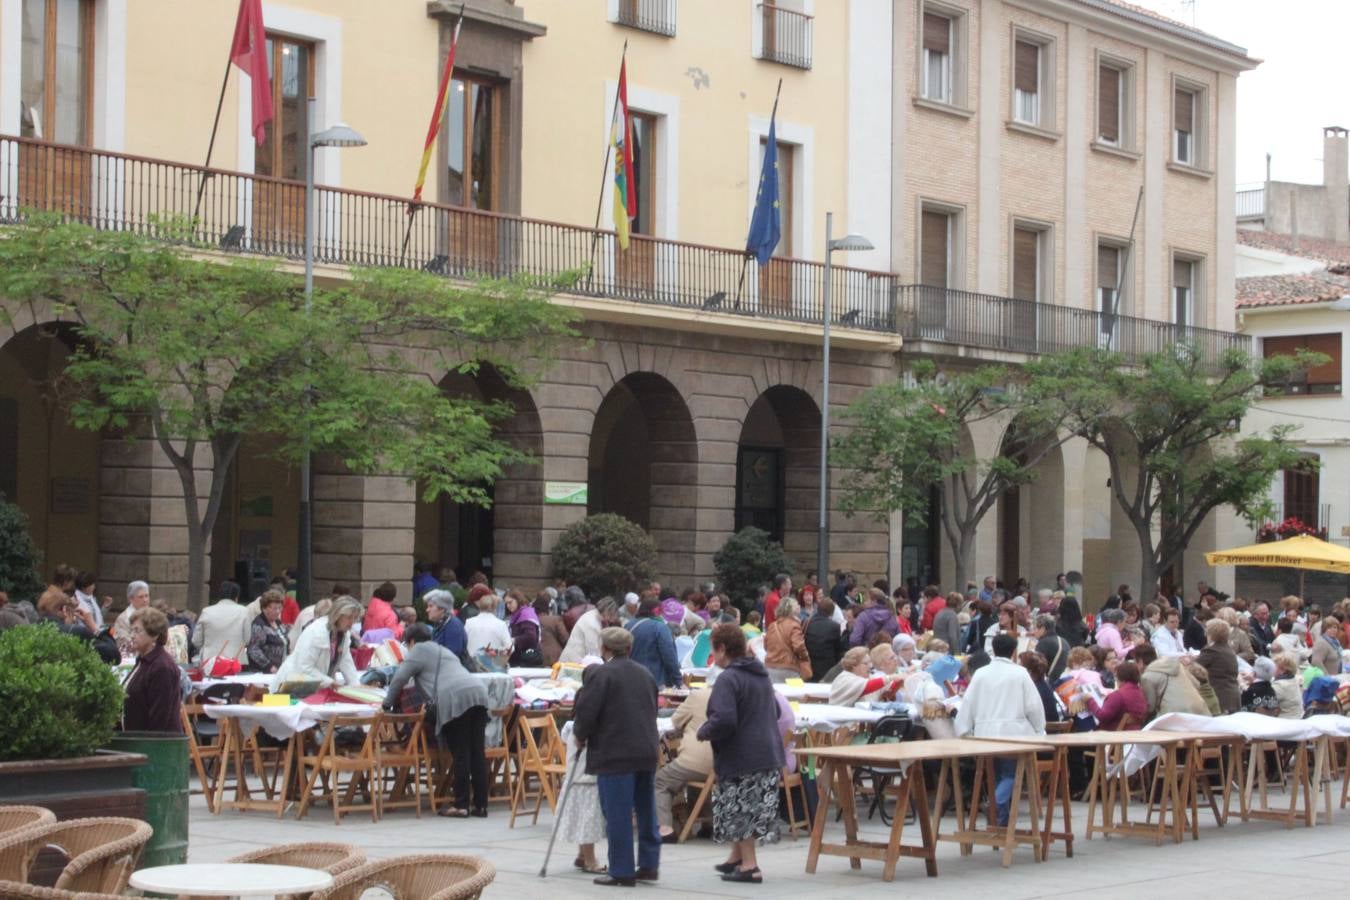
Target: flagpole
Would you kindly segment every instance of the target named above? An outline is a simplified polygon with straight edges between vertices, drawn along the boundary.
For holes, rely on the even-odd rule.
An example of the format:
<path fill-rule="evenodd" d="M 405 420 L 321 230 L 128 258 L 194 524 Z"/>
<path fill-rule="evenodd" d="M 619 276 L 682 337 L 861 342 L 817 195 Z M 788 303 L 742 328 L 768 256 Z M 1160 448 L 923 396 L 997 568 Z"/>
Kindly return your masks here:
<path fill-rule="evenodd" d="M 453 64 L 466 4 L 462 2 L 460 11 L 453 34 L 452 41 L 447 60 L 448 68 L 442 77 L 444 84 L 442 85 L 447 93 L 450 89 L 453 75 Z M 421 210 L 422 202 L 415 198 L 409 202 L 407 214 L 407 225 L 400 253 L 399 266 L 402 267 L 406 258 L 406 254 L 416 213 Z M 447 100 L 447 96 L 438 92 L 438 105 L 433 114 L 436 120 L 436 132 L 439 133 L 444 104 Z M 419 192 L 421 187 L 420 183 L 415 189 L 415 194 Z"/>
<path fill-rule="evenodd" d="M 594 260 L 599 237 L 600 218 L 602 213 L 606 181 L 613 144 L 612 136 L 620 99 L 618 87 L 616 82 L 616 93 L 606 137 L 606 147 L 593 233 L 593 238 L 588 259 L 590 265 L 587 277 L 587 285 L 591 284 L 594 274 Z M 625 39 L 621 55 L 621 74 L 626 61 L 627 39 Z M 633 190 L 631 185 L 628 190 Z"/>
<path fill-rule="evenodd" d="M 742 292 L 749 263 L 751 256 L 748 249 L 745 254 L 736 292 L 734 304 L 734 309 L 739 309 Z M 775 98 L 771 113 L 771 124 L 776 120 L 776 112 L 781 92 L 782 80 L 781 76 L 776 87 Z M 761 163 L 761 182 L 763 179 L 763 166 Z"/>
<path fill-rule="evenodd" d="M 227 58 L 225 70 L 210 138 L 203 171 L 196 198 L 192 218 L 192 226 L 195 232 L 195 223 L 198 216 L 206 182 L 210 176 L 208 171 L 218 130 L 219 123 L 227 88 L 229 73 L 234 60 Z"/>

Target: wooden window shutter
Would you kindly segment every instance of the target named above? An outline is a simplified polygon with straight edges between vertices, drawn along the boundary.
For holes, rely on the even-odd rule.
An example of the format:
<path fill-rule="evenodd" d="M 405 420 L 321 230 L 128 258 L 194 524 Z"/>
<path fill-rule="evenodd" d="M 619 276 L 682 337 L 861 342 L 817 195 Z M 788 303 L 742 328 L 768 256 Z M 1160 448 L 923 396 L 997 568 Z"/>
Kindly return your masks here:
<path fill-rule="evenodd" d="M 925 12 L 923 18 L 923 49 L 946 54 L 950 53 L 952 20 L 944 16 Z"/>
<path fill-rule="evenodd" d="M 1268 359 L 1276 356 L 1287 355 L 1295 355 L 1303 344 L 1303 339 L 1299 337 L 1267 337 L 1262 339 L 1262 356 Z"/>
<path fill-rule="evenodd" d="M 1193 288 L 1193 274 L 1194 270 L 1192 262 L 1188 260 L 1174 259 L 1173 284 L 1174 287 L 1180 287 L 1189 289 Z"/>
<path fill-rule="evenodd" d="M 1117 144 L 1120 140 L 1120 85 L 1121 71 L 1104 65 L 1099 68 L 1098 97 L 1098 125 L 1100 138 Z"/>
<path fill-rule="evenodd" d="M 1013 295 L 1015 299 L 1037 301 L 1037 281 L 1039 232 L 1025 229 L 1015 229 L 1013 237 Z"/>
<path fill-rule="evenodd" d="M 1120 249 L 1107 245 L 1099 245 L 1097 257 L 1098 287 L 1114 290 L 1117 286 L 1119 278 Z"/>
<path fill-rule="evenodd" d="M 1326 364 L 1314 367 L 1308 370 L 1306 379 L 1308 384 L 1342 384 L 1342 367 L 1341 334 L 1322 334 L 1309 336 L 1302 343 L 1308 350 L 1326 355 L 1331 358 Z"/>
<path fill-rule="evenodd" d="M 1175 91 L 1174 105 L 1175 127 L 1178 131 L 1189 133 L 1193 132 L 1194 110 L 1194 96 L 1191 92 L 1181 89 Z"/>
<path fill-rule="evenodd" d="M 1014 85 L 1016 89 L 1025 93 L 1036 93 L 1038 89 L 1038 77 L 1039 59 L 1041 48 L 1037 45 L 1026 41 L 1018 40 L 1015 44 L 1015 60 Z"/>
<path fill-rule="evenodd" d="M 922 215 L 921 236 L 921 282 L 926 285 L 946 288 L 948 281 L 948 245 L 949 215 L 940 212 L 924 211 Z"/>

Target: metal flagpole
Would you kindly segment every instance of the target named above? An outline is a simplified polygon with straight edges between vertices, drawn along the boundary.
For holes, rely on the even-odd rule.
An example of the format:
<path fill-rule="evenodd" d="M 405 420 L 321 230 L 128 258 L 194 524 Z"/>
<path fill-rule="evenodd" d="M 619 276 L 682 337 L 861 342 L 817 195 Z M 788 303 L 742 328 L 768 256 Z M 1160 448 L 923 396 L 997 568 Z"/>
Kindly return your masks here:
<path fill-rule="evenodd" d="M 594 226 L 592 243 L 588 259 L 590 265 L 587 275 L 587 285 L 591 285 L 594 275 L 594 262 L 596 250 L 599 239 L 600 219 L 603 207 L 606 180 L 609 170 L 610 159 L 613 148 L 613 141 L 612 137 L 620 100 L 618 88 L 616 83 L 616 92 L 609 125 L 606 135 L 605 154 Z M 628 41 L 625 40 L 621 56 L 621 74 L 625 63 Z M 630 184 L 629 191 L 634 188 Z"/>
<path fill-rule="evenodd" d="M 209 169 L 215 141 L 228 83 L 228 79 L 233 60 L 227 58 L 227 60 L 216 112 L 200 183 L 197 192 L 192 219 L 194 230 L 203 197 L 206 181 L 210 178 Z"/>
<path fill-rule="evenodd" d="M 1116 323 L 1118 316 L 1123 281 L 1126 265 L 1132 258 L 1137 221 L 1144 194 L 1144 188 L 1140 186 L 1131 226 L 1127 248 L 1128 255 L 1124 258 L 1118 268 L 1115 294 L 1113 298 L 1108 332 L 1107 349 L 1109 349 L 1115 334 Z"/>

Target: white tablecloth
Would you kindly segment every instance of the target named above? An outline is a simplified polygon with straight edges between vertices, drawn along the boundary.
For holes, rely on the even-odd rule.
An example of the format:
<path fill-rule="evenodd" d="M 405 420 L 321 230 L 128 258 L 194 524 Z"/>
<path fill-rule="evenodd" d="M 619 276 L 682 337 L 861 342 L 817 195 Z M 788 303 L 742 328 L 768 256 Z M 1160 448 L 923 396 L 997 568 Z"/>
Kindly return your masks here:
<path fill-rule="evenodd" d="M 247 686 L 268 686 L 273 676 L 267 673 L 257 672 L 249 672 L 220 678 L 204 678 L 199 682 L 195 682 L 194 686 L 199 690 L 218 684 L 239 684 Z"/>
<path fill-rule="evenodd" d="M 508 671 L 512 677 L 520 678 L 526 681 L 548 679 L 552 677 L 553 671 L 551 667 L 511 667 Z"/>
<path fill-rule="evenodd" d="M 774 688 L 778 693 L 790 700 L 813 699 L 829 699 L 831 688 L 830 684 L 808 683 L 798 686 L 793 686 L 781 683 L 775 683 Z"/>
<path fill-rule="evenodd" d="M 802 704 L 794 712 L 797 730 L 831 731 L 838 727 L 852 723 L 874 723 L 887 714 L 880 711 L 823 704 Z M 664 735 L 672 730 L 673 726 L 669 717 L 659 717 L 657 721 L 658 734 Z"/>
<path fill-rule="evenodd" d="M 1294 741 L 1313 740 L 1324 736 L 1337 737 L 1350 737 L 1350 717 L 1331 714 L 1321 714 L 1302 719 L 1279 718 L 1250 712 L 1239 712 L 1216 717 L 1177 713 L 1163 715 L 1148 724 L 1144 730 L 1225 734 L 1237 734 L 1249 741 Z M 1125 759 L 1126 769 L 1131 775 L 1159 755 L 1160 747 L 1140 745 L 1131 747 Z"/>
<path fill-rule="evenodd" d="M 532 703 L 539 701 L 552 702 L 562 702 L 574 700 L 577 692 L 577 687 L 571 685 L 559 686 L 544 686 L 536 682 L 528 682 L 515 690 L 515 696 L 523 702 Z"/>
<path fill-rule="evenodd" d="M 367 704 L 353 703 L 309 704 L 303 702 L 286 706 L 270 706 L 237 704 L 205 705 L 204 712 L 214 719 L 227 718 L 237 719 L 242 731 L 246 734 L 260 728 L 277 740 L 286 740 L 298 732 L 307 730 L 322 722 L 341 716 L 359 716 L 372 718 L 380 711 L 378 707 Z"/>

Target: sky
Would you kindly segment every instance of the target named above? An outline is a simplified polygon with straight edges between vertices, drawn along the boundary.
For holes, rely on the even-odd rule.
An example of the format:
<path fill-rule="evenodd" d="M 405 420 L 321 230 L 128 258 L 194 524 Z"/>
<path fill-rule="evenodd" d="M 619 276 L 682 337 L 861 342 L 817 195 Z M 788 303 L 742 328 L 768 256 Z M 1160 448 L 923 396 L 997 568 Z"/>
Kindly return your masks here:
<path fill-rule="evenodd" d="M 1137 4 L 1197 27 L 1248 50 L 1248 54 L 1264 62 L 1238 78 L 1237 145 L 1237 181 L 1240 186 L 1265 180 L 1265 153 L 1272 153 L 1272 179 L 1316 184 L 1322 181 L 1322 127 L 1330 125 L 1350 126 L 1350 77 L 1346 65 L 1345 35 L 1350 32 L 1350 0 L 1132 0 Z"/>

